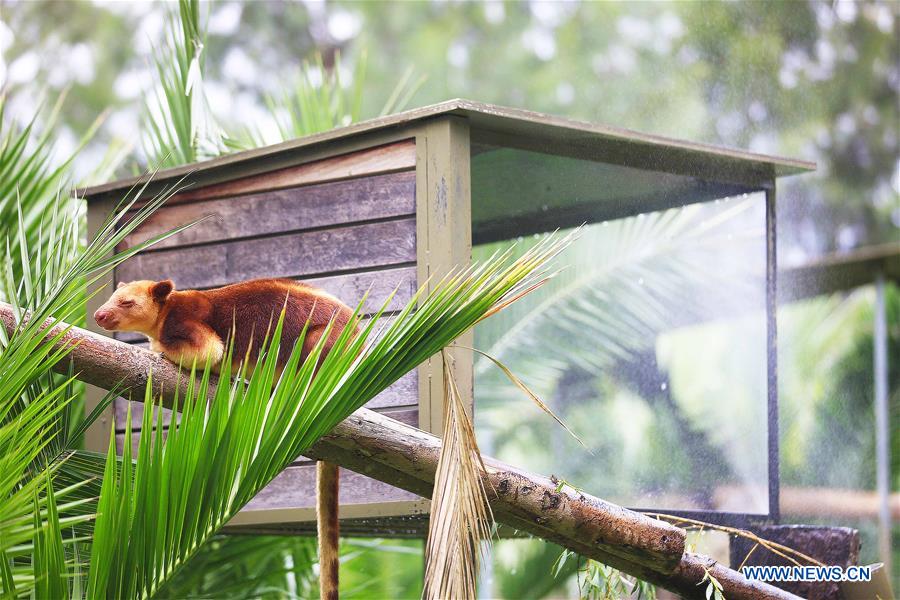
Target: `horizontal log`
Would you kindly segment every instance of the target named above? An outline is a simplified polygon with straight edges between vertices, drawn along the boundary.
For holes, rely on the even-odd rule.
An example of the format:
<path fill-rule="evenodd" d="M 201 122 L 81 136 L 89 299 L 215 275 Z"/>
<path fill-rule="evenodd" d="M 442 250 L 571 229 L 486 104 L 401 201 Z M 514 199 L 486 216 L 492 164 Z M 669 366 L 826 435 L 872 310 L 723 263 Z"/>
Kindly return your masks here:
<path fill-rule="evenodd" d="M 116 281 L 172 278 L 181 289 L 215 287 L 242 280 L 264 277 L 289 277 L 301 274 L 309 276 L 349 270 L 380 267 L 414 262 L 416 258 L 415 217 L 402 219 L 284 235 L 165 250 L 139 254 L 116 269 Z"/>
<path fill-rule="evenodd" d="M 677 568 L 670 576 L 663 578 L 651 573 L 645 579 L 650 582 L 674 592 L 686 598 L 705 598 L 706 584 L 700 585 L 707 573 L 719 581 L 723 589 L 723 596 L 728 600 L 759 600 L 763 599 L 782 600 L 802 600 L 798 596 L 762 581 L 746 579 L 742 574 L 709 557 L 691 552 L 685 552 Z"/>
<path fill-rule="evenodd" d="M 315 278 L 309 278 L 298 275 L 291 277 L 321 288 L 355 308 L 367 292 L 366 301 L 363 307 L 364 314 L 371 314 L 379 310 L 390 295 L 394 294 L 386 308 L 387 311 L 396 311 L 405 307 L 413 296 L 417 288 L 417 275 L 415 266 L 410 266 Z M 131 343 L 146 340 L 144 335 L 123 332 L 115 334 L 114 338 Z M 195 289 L 192 285 L 181 289 Z"/>
<path fill-rule="evenodd" d="M 725 597 L 730 600 L 789 599 L 798 597 L 764 583 L 747 581 L 743 575 L 708 557 L 683 552 L 685 531 L 567 487 L 557 492 L 559 484 L 554 480 L 521 470 L 485 456 L 487 471 L 483 478 L 495 520 L 499 523 L 558 544 L 579 554 L 602 562 L 688 598 L 704 598 L 704 588 L 698 586 L 707 569 L 723 584 Z M 434 436 L 394 421 L 378 413 L 362 409 L 337 426 L 306 453 L 310 457 L 329 461 L 379 479 L 389 479 L 393 485 L 430 498 L 441 442 Z"/>
<path fill-rule="evenodd" d="M 162 207 L 153 214 L 120 244 L 119 250 L 141 243 L 153 237 L 202 218 L 202 222 L 156 244 L 150 251 L 166 248 L 303 230 L 369 220 L 415 215 L 415 172 L 409 171 L 278 190 L 268 190 L 259 193 Z"/>
<path fill-rule="evenodd" d="M 865 519 L 877 519 L 880 511 L 881 500 L 877 491 L 816 487 L 780 486 L 780 507 L 782 515 L 822 518 Z M 900 493 L 894 492 L 888 496 L 888 505 L 892 520 L 900 521 Z"/>
<path fill-rule="evenodd" d="M 795 596 L 767 584 L 747 581 L 742 575 L 707 557 L 685 552 L 685 530 L 573 490 L 558 490 L 555 482 L 542 476 L 522 471 L 486 457 L 487 471 L 482 474 L 496 521 L 558 544 L 583 556 L 597 560 L 689 598 L 705 598 L 703 587 L 699 585 L 708 570 L 723 584 L 724 595 L 731 600 L 787 599 Z M 311 447 L 305 454 L 314 458 L 331 460 L 342 466 L 424 497 L 430 497 L 440 446 L 438 438 L 369 410 L 360 409 Z M 136 399 L 143 398 L 149 374 L 152 370 L 154 391 L 169 403 L 178 386 L 186 387 L 187 382 L 176 366 L 155 354 L 73 326 L 58 343 L 75 346 L 68 356 L 80 380 L 106 389 L 119 384 Z M 9 332 L 15 327 L 13 312 L 9 304 L 1 303 L 0 318 Z"/>

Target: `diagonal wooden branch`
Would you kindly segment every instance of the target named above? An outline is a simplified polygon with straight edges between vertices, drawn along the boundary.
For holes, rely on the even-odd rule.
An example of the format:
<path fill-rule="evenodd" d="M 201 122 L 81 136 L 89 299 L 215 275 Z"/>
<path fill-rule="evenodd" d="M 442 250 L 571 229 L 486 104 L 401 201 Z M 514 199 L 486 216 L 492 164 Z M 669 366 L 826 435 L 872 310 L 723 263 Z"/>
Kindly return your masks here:
<path fill-rule="evenodd" d="M 557 491 L 557 484 L 548 478 L 523 471 L 494 459 L 484 458 L 487 469 L 484 480 L 495 518 L 500 523 L 556 543 L 583 556 L 597 560 L 688 598 L 705 598 L 705 586 L 699 585 L 708 571 L 722 583 L 725 596 L 731 600 L 789 599 L 795 596 L 767 584 L 748 581 L 740 574 L 705 556 L 685 552 L 685 530 L 577 491 Z M 431 494 L 440 446 L 439 438 L 366 409 L 360 409 L 305 453 L 312 458 L 323 459 L 426 497 Z M 120 385 L 124 395 L 138 401 L 143 400 L 148 374 L 152 372 L 155 390 L 169 407 L 177 384 L 186 385 L 186 377 L 172 363 L 153 353 L 73 326 L 59 343 L 74 345 L 69 357 L 80 380 L 105 389 Z M 15 322 L 11 306 L 0 301 L 0 318 L 8 332 L 13 330 Z"/>

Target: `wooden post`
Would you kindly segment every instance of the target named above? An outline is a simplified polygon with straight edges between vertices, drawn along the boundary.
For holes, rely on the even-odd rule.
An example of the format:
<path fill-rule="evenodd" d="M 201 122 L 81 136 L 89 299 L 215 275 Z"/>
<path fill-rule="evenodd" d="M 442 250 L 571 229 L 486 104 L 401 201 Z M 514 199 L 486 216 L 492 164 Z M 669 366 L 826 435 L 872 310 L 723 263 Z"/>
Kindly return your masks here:
<path fill-rule="evenodd" d="M 888 399 L 889 391 L 888 346 L 884 275 L 880 272 L 875 280 L 874 333 L 874 374 L 875 433 L 876 445 L 876 479 L 879 502 L 879 517 L 878 544 L 880 557 L 889 580 L 892 573 L 892 546 L 891 541 L 892 533 L 890 503 L 890 412 Z"/>
<path fill-rule="evenodd" d="M 320 600 L 337 600 L 339 587 L 339 516 L 338 512 L 339 478 L 339 467 L 326 461 L 317 461 L 317 522 L 320 588 Z"/>
<path fill-rule="evenodd" d="M 471 263 L 471 191 L 469 125 L 464 117 L 446 116 L 427 123 L 416 136 L 417 188 L 416 192 L 417 214 L 417 257 L 419 286 L 429 281 L 428 292 L 446 274 L 455 268 L 463 268 Z M 442 418 L 443 386 L 441 357 L 438 353 L 419 368 L 420 403 L 419 408 L 419 428 L 439 435 L 443 427 Z M 473 360 L 471 351 L 453 347 L 450 352 L 454 360 L 454 367 L 463 401 L 471 412 L 473 405 Z M 470 331 L 458 340 L 461 345 L 472 347 L 473 335 Z"/>

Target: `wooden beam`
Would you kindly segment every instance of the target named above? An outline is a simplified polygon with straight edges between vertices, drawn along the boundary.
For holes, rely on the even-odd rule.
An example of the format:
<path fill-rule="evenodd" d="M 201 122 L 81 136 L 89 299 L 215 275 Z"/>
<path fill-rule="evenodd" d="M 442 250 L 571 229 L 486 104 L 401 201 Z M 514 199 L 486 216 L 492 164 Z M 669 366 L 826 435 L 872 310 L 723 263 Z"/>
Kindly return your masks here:
<path fill-rule="evenodd" d="M 708 571 L 721 582 L 728 600 L 788 599 L 797 597 L 764 583 L 747 581 L 742 575 L 707 557 L 685 552 L 685 530 L 572 489 L 561 489 L 553 480 L 486 458 L 487 471 L 483 475 L 496 521 L 559 544 L 583 556 L 602 562 L 688 598 L 705 598 L 705 586 L 699 585 Z M 314 458 L 331 460 L 339 465 L 424 496 L 430 496 L 440 448 L 439 438 L 374 412 L 361 408 L 305 453 Z M 59 368 L 67 369 L 70 360 L 80 380 L 104 388 L 121 385 L 123 395 L 141 401 L 151 371 L 154 389 L 169 407 L 177 385 L 187 386 L 187 378 L 176 366 L 159 355 L 73 326 L 57 343 L 74 346 Z M 0 303 L 0 320 L 9 333 L 16 327 L 11 305 Z M 48 334 L 67 326 L 58 323 Z"/>
<path fill-rule="evenodd" d="M 471 265 L 471 176 L 469 130 L 468 122 L 463 118 L 446 116 L 429 122 L 416 133 L 416 159 L 416 255 L 418 284 L 430 292 L 442 277 L 460 265 Z M 441 354 L 437 353 L 419 366 L 419 428 L 440 435 L 443 430 L 443 365 Z M 473 352 L 464 348 L 474 346 L 473 332 L 469 331 L 458 338 L 456 347 L 449 349 L 463 403 L 471 413 L 474 409 Z"/>
<path fill-rule="evenodd" d="M 851 519 L 878 519 L 881 500 L 877 491 L 816 487 L 782 487 L 781 492 L 782 515 Z M 893 519 L 900 521 L 900 493 L 895 492 L 889 495 L 889 510 Z"/>

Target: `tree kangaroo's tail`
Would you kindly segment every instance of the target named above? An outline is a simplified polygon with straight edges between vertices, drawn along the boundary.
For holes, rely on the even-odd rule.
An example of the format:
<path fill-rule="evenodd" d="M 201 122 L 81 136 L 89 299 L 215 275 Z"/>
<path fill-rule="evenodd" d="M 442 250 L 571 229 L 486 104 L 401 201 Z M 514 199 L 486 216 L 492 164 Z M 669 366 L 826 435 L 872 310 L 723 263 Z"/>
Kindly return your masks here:
<path fill-rule="evenodd" d="M 338 548 L 339 542 L 339 518 L 338 514 L 339 494 L 339 467 L 335 464 L 323 461 L 317 461 L 317 478 L 316 501 L 319 562 L 320 596 L 322 600 L 338 600 L 339 568 Z"/>

